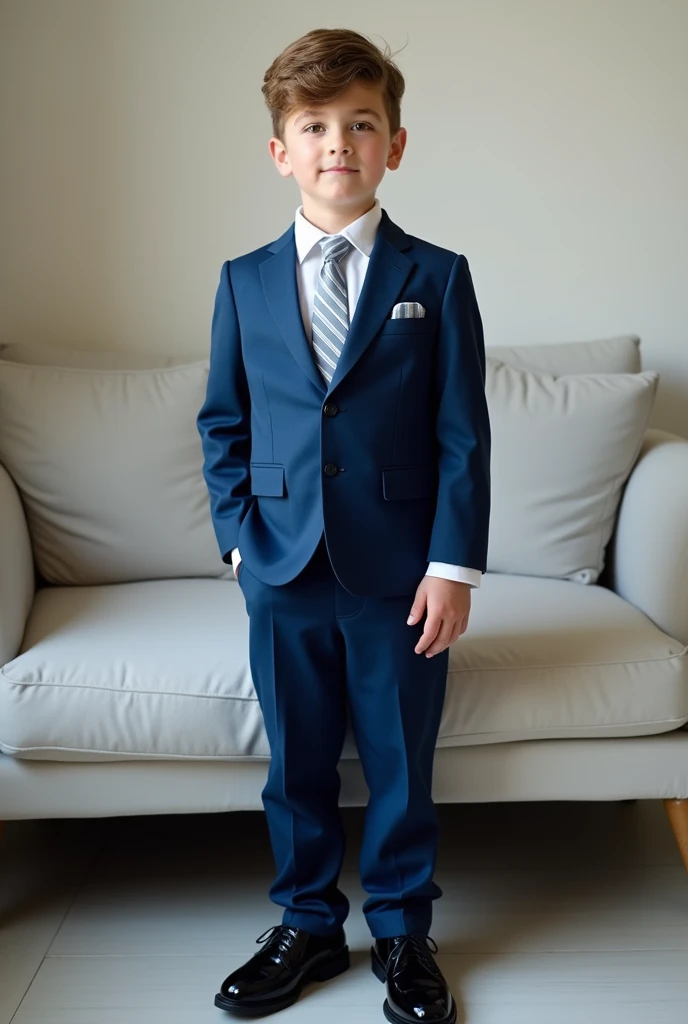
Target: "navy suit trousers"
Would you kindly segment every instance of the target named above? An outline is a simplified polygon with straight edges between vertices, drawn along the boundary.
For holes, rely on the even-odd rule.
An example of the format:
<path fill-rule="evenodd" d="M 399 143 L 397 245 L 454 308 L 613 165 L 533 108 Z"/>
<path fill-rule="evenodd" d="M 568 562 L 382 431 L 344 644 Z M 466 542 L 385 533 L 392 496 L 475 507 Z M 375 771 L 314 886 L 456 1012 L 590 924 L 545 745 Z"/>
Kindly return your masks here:
<path fill-rule="evenodd" d="M 431 930 L 432 902 L 443 894 L 433 879 L 439 836 L 438 818 L 431 794 L 434 753 L 445 695 L 449 650 L 429 658 L 414 651 L 423 631 L 425 616 L 415 625 L 406 624 L 415 593 L 390 597 L 356 596 L 343 587 L 334 574 L 323 535 L 313 556 L 299 575 L 285 585 L 266 584 L 241 563 L 238 577 L 249 617 L 249 654 L 251 671 L 264 719 L 271 752 L 268 778 L 262 794 L 277 872 L 269 893 L 271 900 L 284 908 L 283 923 L 321 935 L 335 934 L 349 914 L 349 901 L 337 885 L 344 857 L 345 836 L 339 812 L 340 777 L 337 770 L 347 727 L 347 706 L 369 794 L 359 863 L 361 883 L 368 896 L 362 910 L 375 939 Z"/>

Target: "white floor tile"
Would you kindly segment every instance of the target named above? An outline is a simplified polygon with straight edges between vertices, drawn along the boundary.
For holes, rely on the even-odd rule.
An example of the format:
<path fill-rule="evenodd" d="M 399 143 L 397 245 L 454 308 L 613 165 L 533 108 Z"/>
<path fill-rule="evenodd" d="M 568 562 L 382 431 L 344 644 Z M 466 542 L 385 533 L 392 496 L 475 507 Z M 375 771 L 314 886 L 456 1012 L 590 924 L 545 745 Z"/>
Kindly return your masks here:
<path fill-rule="evenodd" d="M 684 1024 L 688 1002 L 688 880 L 660 801 L 631 804 L 552 804 L 440 806 L 442 838 L 436 878 L 445 893 L 434 905 L 433 937 L 440 947 L 438 958 L 457 999 L 461 1024 Z M 267 898 L 274 868 L 265 818 L 261 813 L 10 823 L 0 850 L 0 1024 L 200 1024 L 231 1019 L 212 1003 L 223 978 L 255 952 L 257 935 L 280 921 L 282 911 Z M 358 877 L 358 850 L 366 811 L 357 807 L 342 811 L 350 843 L 340 884 L 352 904 L 346 927 L 352 970 L 328 983 L 310 985 L 296 1005 L 278 1014 L 279 1021 L 321 1022 L 326 1012 L 328 1024 L 381 1021 L 384 988 L 369 970 L 370 935 L 361 908 L 366 897 Z"/>
<path fill-rule="evenodd" d="M 6 822 L 0 847 L 0 1022 L 9 1022 L 41 964 L 82 882 L 98 843 L 98 830 L 78 822 L 44 821 Z"/>
<path fill-rule="evenodd" d="M 688 971 L 684 952 L 611 953 L 602 958 L 590 953 L 468 956 L 453 955 L 437 956 L 439 964 L 451 986 L 459 1008 L 459 1022 L 474 1024 L 600 1024 L 684 1024 L 688 993 Z M 231 1019 L 213 1005 L 213 997 L 225 975 L 234 970 L 235 958 L 205 957 L 47 957 L 12 1024 L 189 1024 Z M 327 1015 L 328 1024 L 383 1021 L 381 1009 L 385 989 L 369 971 L 367 958 L 357 954 L 350 971 L 329 982 L 309 984 L 296 1004 L 279 1013 L 279 1021 L 315 1022 Z"/>

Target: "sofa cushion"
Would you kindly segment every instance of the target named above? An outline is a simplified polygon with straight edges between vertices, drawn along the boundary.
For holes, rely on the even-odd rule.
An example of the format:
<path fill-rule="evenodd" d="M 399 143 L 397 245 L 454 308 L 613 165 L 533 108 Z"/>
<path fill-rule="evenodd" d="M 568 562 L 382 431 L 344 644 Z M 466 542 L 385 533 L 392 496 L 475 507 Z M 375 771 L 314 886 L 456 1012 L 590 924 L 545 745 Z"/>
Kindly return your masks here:
<path fill-rule="evenodd" d="M 15 362 L 30 365 L 46 365 L 87 369 L 118 369 L 122 370 L 143 369 L 158 369 L 178 365 L 185 365 L 199 361 L 199 356 L 191 354 L 159 354 L 131 349 L 100 349 L 86 350 L 37 342 L 15 342 L 0 345 L 0 360 Z"/>
<path fill-rule="evenodd" d="M 550 344 L 528 344 L 517 346 L 486 346 L 486 355 L 518 368 L 559 376 L 569 374 L 592 373 L 637 373 L 641 371 L 640 338 L 635 335 L 623 335 L 604 339 Z"/>
<path fill-rule="evenodd" d="M 487 346 L 487 354 L 511 365 L 540 372 L 551 373 L 556 376 L 574 373 L 635 373 L 641 371 L 640 338 L 636 335 L 622 335 L 597 340 L 511 346 Z M 195 362 L 199 355 L 157 354 L 131 349 L 105 350 L 101 349 L 85 350 L 36 342 L 15 342 L 0 345 L 0 359 L 28 364 L 66 366 L 107 369 L 148 369 Z"/>
<path fill-rule="evenodd" d="M 491 473 L 491 505 L 487 571 L 567 579 L 587 584 L 596 582 L 604 566 L 605 546 L 611 537 L 622 490 L 640 450 L 654 402 L 659 375 L 655 370 L 634 374 L 577 374 L 559 377 L 520 369 L 487 357 L 486 391 L 492 438 Z"/>
<path fill-rule="evenodd" d="M 23 495 L 37 568 L 47 583 L 86 585 L 194 575 L 231 578 L 234 572 L 222 561 L 212 527 L 207 490 L 202 474 L 202 450 L 195 419 L 205 397 L 208 359 L 183 364 L 183 356 L 146 354 L 131 350 L 88 351 L 30 343 L 16 343 L 0 347 L 0 457 Z M 488 357 L 488 392 L 497 403 L 493 450 L 493 506 L 488 569 L 573 578 L 585 583 L 596 580 L 603 566 L 604 550 L 594 548 L 602 536 L 609 540 L 623 480 L 616 480 L 612 503 L 596 533 L 566 475 L 552 476 L 546 493 L 550 506 L 537 506 L 537 516 L 531 515 L 535 492 L 522 493 L 520 464 L 546 473 L 556 450 L 549 443 L 549 419 L 560 414 L 556 396 L 581 393 L 583 385 L 530 386 L 528 390 L 517 374 L 494 373 L 503 363 Z M 596 341 L 490 349 L 520 364 L 566 372 L 639 366 L 638 338 L 631 336 Z M 578 512 L 567 526 L 583 531 L 567 548 L 560 544 L 561 512 Z M 579 452 L 583 485 L 593 488 L 600 506 L 599 491 L 607 482 L 591 478 L 585 452 Z M 587 390 L 585 403 L 578 397 L 576 411 L 585 416 L 589 403 L 604 396 Z M 634 390 L 621 382 L 615 390 L 629 397 L 623 409 L 630 414 Z M 618 443 L 601 469 L 614 468 L 622 451 Z M 561 441 L 568 442 L 567 423 L 559 423 Z M 541 430 L 537 448 L 532 447 L 532 430 Z M 508 531 L 500 530 L 500 523 L 508 509 Z M 531 448 L 517 451 L 521 435 Z M 504 445 L 509 445 L 509 457 L 499 456 Z M 630 446 L 631 430 L 624 437 Z"/>
<path fill-rule="evenodd" d="M 0 751 L 14 757 L 49 760 L 104 760 L 154 758 L 223 759 L 269 757 L 269 748 L 248 662 L 248 618 L 242 593 L 235 580 L 185 579 L 83 588 L 47 587 L 38 591 L 20 653 L 0 673 Z M 438 747 L 564 737 L 618 737 L 648 735 L 676 729 L 688 721 L 688 649 L 662 632 L 638 610 L 602 586 L 576 587 L 565 581 L 487 573 L 473 600 L 470 628 L 450 649 L 447 692 L 438 741 Z M 343 757 L 357 756 L 349 728 Z"/>
<path fill-rule="evenodd" d="M 202 473 L 203 455 L 195 420 L 207 392 L 208 360 L 156 369 L 110 369 L 32 365 L 0 360 L 0 459 L 11 474 L 24 502 L 36 566 L 47 583 L 84 585 L 196 576 L 231 578 L 233 570 L 222 561 L 212 526 L 207 488 Z"/>

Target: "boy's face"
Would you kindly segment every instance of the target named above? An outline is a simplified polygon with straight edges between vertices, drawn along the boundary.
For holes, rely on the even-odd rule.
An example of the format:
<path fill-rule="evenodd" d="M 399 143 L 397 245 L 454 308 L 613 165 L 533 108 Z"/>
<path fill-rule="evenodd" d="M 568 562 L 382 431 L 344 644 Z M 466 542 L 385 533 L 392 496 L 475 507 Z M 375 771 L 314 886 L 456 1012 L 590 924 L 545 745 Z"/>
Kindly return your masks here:
<path fill-rule="evenodd" d="M 270 153 L 282 177 L 294 176 L 301 191 L 304 217 L 332 234 L 373 207 L 376 190 L 387 168 L 394 171 L 399 165 L 406 141 L 406 128 L 400 128 L 394 138 L 390 138 L 390 128 L 380 89 L 354 82 L 341 96 L 326 105 L 316 104 L 291 111 L 285 121 L 284 144 L 274 136 L 269 143 Z M 329 169 L 342 165 L 352 168 L 352 173 L 340 173 Z"/>

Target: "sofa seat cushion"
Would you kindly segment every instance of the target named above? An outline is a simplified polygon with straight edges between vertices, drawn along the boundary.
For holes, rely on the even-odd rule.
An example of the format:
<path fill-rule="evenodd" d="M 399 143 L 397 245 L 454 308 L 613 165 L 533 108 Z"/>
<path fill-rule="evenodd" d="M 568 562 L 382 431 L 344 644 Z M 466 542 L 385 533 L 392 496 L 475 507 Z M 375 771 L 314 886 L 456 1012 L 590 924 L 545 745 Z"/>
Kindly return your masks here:
<path fill-rule="evenodd" d="M 15 757 L 50 760 L 105 760 L 153 758 L 223 759 L 269 757 L 269 748 L 248 665 L 248 621 L 242 592 L 235 580 L 189 578 L 81 588 L 47 587 L 38 591 L 19 655 L 3 667 L 0 688 L 0 751 Z M 688 722 L 688 650 L 656 627 L 645 615 L 604 587 L 541 578 L 486 573 L 480 591 L 474 591 L 468 630 L 450 651 L 447 693 L 438 747 L 563 737 L 615 737 L 648 735 L 676 729 Z M 357 756 L 349 730 L 343 757 Z"/>
<path fill-rule="evenodd" d="M 688 648 L 659 629 L 645 614 L 603 586 L 507 574 L 486 573 L 479 592 L 473 591 L 468 630 L 450 650 L 448 698 L 445 703 L 439 746 L 553 738 L 589 738 L 651 735 L 679 728 L 688 722 Z"/>

